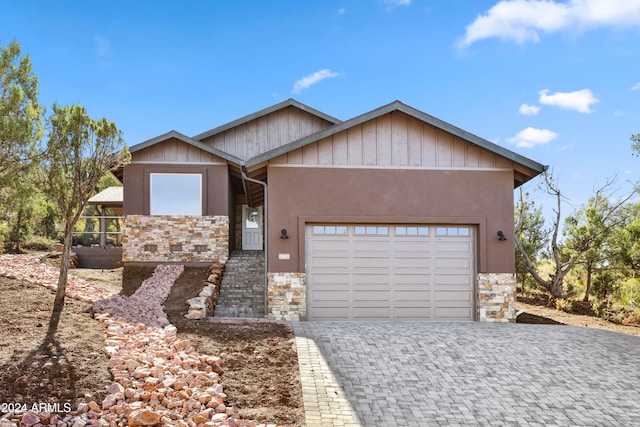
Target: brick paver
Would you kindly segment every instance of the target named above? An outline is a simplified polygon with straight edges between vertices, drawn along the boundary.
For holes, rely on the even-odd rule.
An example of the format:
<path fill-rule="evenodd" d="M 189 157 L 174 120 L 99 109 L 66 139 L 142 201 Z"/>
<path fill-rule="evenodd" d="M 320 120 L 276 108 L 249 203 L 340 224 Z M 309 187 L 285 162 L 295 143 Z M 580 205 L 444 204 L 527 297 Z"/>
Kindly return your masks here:
<path fill-rule="evenodd" d="M 448 425 L 511 426 L 625 426 L 640 425 L 640 338 L 606 331 L 571 326 L 469 323 L 383 322 L 295 322 L 294 327 L 299 357 L 307 426 L 432 426 Z"/>

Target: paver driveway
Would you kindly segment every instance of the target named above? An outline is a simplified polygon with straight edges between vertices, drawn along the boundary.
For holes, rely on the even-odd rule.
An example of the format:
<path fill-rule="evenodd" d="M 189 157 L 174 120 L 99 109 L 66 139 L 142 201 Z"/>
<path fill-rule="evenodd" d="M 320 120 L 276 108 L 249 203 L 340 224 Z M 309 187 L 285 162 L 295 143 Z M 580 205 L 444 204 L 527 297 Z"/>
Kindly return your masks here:
<path fill-rule="evenodd" d="M 640 338 L 606 331 L 561 325 L 488 324 L 487 323 L 296 322 L 294 327 L 298 349 L 308 427 L 343 426 L 515 425 L 608 426 L 640 426 Z"/>

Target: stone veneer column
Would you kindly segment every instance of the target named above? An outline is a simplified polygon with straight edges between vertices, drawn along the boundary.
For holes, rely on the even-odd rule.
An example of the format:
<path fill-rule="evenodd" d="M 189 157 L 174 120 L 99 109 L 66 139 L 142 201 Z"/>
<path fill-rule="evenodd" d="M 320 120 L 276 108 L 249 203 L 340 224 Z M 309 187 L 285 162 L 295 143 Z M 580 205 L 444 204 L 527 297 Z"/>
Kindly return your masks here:
<path fill-rule="evenodd" d="M 479 273 L 477 282 L 478 284 L 478 320 L 481 322 L 516 322 L 516 276 L 512 273 Z"/>
<path fill-rule="evenodd" d="M 268 293 L 267 316 L 269 319 L 278 320 L 299 321 L 306 320 L 306 273 L 301 273 L 294 272 L 290 273 L 268 273 Z"/>
<path fill-rule="evenodd" d="M 124 222 L 123 251 L 122 262 L 178 262 L 182 263 L 197 262 L 214 262 L 225 263 L 229 255 L 229 216 L 208 216 L 162 215 L 152 216 L 146 215 L 127 215 Z"/>

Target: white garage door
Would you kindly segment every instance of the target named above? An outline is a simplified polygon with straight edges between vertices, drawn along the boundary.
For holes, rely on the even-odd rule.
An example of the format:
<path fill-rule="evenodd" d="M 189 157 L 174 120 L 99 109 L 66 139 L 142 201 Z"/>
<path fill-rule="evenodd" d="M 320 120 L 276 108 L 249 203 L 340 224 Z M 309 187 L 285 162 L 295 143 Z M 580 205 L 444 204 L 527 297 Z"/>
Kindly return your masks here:
<path fill-rule="evenodd" d="M 306 251 L 308 295 L 308 319 L 313 320 L 371 320 L 382 319 L 473 320 L 474 306 L 474 248 L 473 228 L 468 226 L 369 225 L 309 225 L 306 229 Z"/>

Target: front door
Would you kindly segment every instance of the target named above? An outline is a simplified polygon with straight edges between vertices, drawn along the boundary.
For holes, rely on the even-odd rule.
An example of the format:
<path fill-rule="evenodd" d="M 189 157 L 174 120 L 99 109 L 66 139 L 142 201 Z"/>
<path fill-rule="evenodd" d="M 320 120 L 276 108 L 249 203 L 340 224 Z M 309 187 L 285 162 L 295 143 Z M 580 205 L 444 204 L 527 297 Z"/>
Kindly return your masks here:
<path fill-rule="evenodd" d="M 247 205 L 242 205 L 242 250 L 263 250 L 263 245 L 262 228 L 263 220 L 262 207 L 250 207 Z"/>

